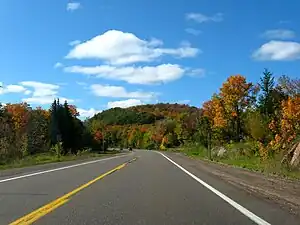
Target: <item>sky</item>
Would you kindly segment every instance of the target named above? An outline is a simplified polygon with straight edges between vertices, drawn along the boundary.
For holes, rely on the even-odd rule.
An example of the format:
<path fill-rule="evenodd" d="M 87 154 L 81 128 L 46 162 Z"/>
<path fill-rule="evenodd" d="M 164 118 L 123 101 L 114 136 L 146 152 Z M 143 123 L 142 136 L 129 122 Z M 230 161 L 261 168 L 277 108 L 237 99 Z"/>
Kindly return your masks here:
<path fill-rule="evenodd" d="M 219 90 L 223 82 L 231 75 L 240 74 L 247 77 L 249 82 L 257 82 L 264 68 L 268 68 L 277 77 L 283 74 L 299 78 L 300 64 L 300 28 L 297 23 L 300 19 L 298 11 L 300 4 L 297 0 L 253 0 L 249 1 L 231 0 L 178 0 L 174 1 L 160 0 L 44 0 L 0 0 L 0 85 L 0 102 L 7 103 L 28 102 L 32 107 L 41 106 L 47 109 L 55 97 L 77 106 L 82 118 L 89 117 L 102 110 L 117 107 L 127 107 L 135 105 L 162 102 L 188 104 L 199 107 L 215 93 Z"/>

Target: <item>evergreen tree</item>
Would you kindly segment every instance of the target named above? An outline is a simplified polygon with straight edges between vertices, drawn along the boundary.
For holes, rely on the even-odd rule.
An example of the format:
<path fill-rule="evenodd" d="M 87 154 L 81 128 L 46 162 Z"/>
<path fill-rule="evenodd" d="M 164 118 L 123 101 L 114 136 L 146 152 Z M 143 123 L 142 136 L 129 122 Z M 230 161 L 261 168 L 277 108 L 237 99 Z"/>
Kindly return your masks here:
<path fill-rule="evenodd" d="M 271 116 L 274 112 L 274 78 L 272 73 L 266 69 L 265 69 L 263 73 L 263 77 L 260 78 L 260 82 L 259 85 L 261 89 L 262 93 L 259 98 L 259 103 L 258 101 L 260 111 L 267 116 Z"/>
<path fill-rule="evenodd" d="M 58 103 L 55 99 L 51 106 L 50 113 L 51 113 L 50 120 L 50 129 L 51 144 L 53 145 L 57 144 L 58 141 L 60 141 L 60 133 L 58 125 L 58 117 L 57 113 L 58 109 Z"/>

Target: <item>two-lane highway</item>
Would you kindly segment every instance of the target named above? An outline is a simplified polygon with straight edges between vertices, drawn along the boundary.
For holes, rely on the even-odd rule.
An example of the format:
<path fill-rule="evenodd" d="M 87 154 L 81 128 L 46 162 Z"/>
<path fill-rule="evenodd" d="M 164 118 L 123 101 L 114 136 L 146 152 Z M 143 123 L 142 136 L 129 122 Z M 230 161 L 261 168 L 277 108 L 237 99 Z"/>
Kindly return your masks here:
<path fill-rule="evenodd" d="M 300 224 L 298 218 L 281 209 L 276 205 L 253 196 L 224 182 L 208 176 L 200 171 L 193 171 L 185 169 L 192 166 L 176 163 L 177 158 L 152 151 L 137 151 L 124 156 L 119 156 L 76 165 L 12 177 L 0 178 L 0 224 L 29 224 L 33 222 L 37 224 L 146 224 L 154 225 L 167 224 L 183 225 L 188 224 L 286 224 L 293 225 Z"/>

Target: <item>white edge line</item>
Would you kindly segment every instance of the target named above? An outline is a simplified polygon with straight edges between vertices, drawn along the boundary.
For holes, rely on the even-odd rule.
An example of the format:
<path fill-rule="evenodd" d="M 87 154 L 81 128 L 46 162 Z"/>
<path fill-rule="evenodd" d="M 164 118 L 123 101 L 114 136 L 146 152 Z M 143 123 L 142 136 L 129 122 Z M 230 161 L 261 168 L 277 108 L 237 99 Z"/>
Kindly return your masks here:
<path fill-rule="evenodd" d="M 215 194 L 221 198 L 225 201 L 243 214 L 257 224 L 262 225 L 271 225 L 271 224 L 259 217 L 253 213 L 236 202 L 228 197 L 227 196 L 208 184 L 190 172 L 178 164 L 162 153 L 160 152 L 156 152 L 160 154 L 170 162 L 176 166 L 191 177 L 198 182 Z"/>
<path fill-rule="evenodd" d="M 121 156 L 116 156 L 107 158 L 90 161 L 73 165 L 61 167 L 53 169 L 42 171 L 32 173 L 24 175 L 13 177 L 1 180 L 0 179 L 0 183 L 2 183 L 15 180 L 29 177 L 39 175 L 53 172 L 67 169 L 81 166 L 89 164 L 97 163 L 97 162 L 109 160 L 117 158 L 119 158 L 127 156 L 128 155 L 119 155 Z"/>

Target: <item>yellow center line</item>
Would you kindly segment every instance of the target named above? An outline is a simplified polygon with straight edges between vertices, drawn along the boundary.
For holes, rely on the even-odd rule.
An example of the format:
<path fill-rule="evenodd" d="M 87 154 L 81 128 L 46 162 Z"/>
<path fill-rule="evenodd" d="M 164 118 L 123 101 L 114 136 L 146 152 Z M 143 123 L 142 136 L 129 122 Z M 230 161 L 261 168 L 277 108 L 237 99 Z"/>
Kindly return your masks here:
<path fill-rule="evenodd" d="M 99 180 L 104 178 L 104 177 L 113 173 L 123 168 L 129 163 L 136 160 L 136 158 L 133 158 L 133 159 L 127 162 L 122 164 L 107 172 L 88 182 L 84 184 L 72 191 L 66 194 L 47 204 L 22 217 L 11 223 L 9 224 L 12 225 L 26 225 L 31 224 L 52 211 L 69 201 L 72 196 L 86 188 Z"/>

